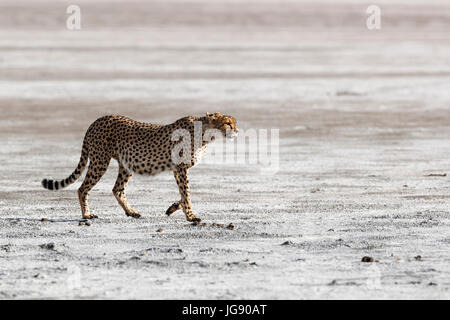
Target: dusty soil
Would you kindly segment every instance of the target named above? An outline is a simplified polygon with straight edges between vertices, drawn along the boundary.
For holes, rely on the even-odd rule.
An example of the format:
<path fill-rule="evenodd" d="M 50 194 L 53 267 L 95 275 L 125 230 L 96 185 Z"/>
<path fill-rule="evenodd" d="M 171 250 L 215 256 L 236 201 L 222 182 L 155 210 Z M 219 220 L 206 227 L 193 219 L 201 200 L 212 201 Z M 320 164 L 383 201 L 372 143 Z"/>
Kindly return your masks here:
<path fill-rule="evenodd" d="M 356 1 L 339 2 L 207 1 L 104 2 L 98 1 L 78 1 L 82 11 L 82 30 L 70 31 L 65 28 L 66 1 L 1 1 L 0 8 L 0 298 L 71 298 L 94 299 L 107 298 L 238 299 L 419 298 L 450 299 L 450 189 L 450 125 L 450 5 L 442 1 L 381 1 L 382 27 L 377 31 L 366 30 L 366 6 Z M 91 194 L 90 206 L 99 217 L 90 226 L 79 224 L 81 216 L 76 191 L 80 182 L 56 193 L 41 189 L 42 178 L 66 178 L 76 166 L 84 133 L 90 123 L 103 114 L 119 113 L 141 121 L 168 123 L 188 114 L 199 115 L 220 110 L 236 117 L 241 129 L 276 128 L 280 129 L 279 168 L 274 175 L 264 175 L 254 166 L 201 164 L 190 172 L 194 209 L 207 225 L 192 226 L 179 211 L 169 218 L 163 212 L 180 196 L 170 172 L 154 177 L 134 176 L 127 190 L 130 203 L 144 216 L 140 219 L 126 218 L 111 193 L 118 165 L 114 163 Z"/>

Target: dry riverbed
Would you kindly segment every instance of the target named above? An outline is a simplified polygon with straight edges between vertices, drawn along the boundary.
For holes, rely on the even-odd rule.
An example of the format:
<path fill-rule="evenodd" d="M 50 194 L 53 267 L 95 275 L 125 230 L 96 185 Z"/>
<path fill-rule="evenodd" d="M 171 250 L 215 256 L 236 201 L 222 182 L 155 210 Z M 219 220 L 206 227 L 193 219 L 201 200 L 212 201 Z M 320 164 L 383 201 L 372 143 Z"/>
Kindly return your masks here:
<path fill-rule="evenodd" d="M 39 1 L 26 5 L 20 1 L 2 1 L 0 8 L 0 298 L 165 299 L 197 299 L 428 298 L 437 299 L 450 298 L 450 160 L 450 49 L 448 4 L 413 2 L 385 2 L 382 29 L 373 34 L 365 28 L 365 8 L 355 1 L 335 2 L 267 2 L 169 1 L 115 3 L 106 5 L 104 1 L 79 1 L 84 19 L 81 31 L 65 30 L 65 1 Z M 111 192 L 118 168 L 115 161 L 90 196 L 90 205 L 99 218 L 86 223 L 81 218 L 76 191 L 80 182 L 58 192 L 44 191 L 39 182 L 44 178 L 66 178 L 77 165 L 84 133 L 90 123 L 103 114 L 119 113 L 141 121 L 168 123 L 188 114 L 220 111 L 235 116 L 242 133 L 249 129 L 280 129 L 278 172 L 272 175 L 262 174 L 258 166 L 242 164 L 201 164 L 190 171 L 193 208 L 205 224 L 191 225 L 179 211 L 169 218 L 163 213 L 179 196 L 172 174 L 165 173 L 155 177 L 133 176 L 127 191 L 130 204 L 143 215 L 141 219 L 126 218 Z"/>

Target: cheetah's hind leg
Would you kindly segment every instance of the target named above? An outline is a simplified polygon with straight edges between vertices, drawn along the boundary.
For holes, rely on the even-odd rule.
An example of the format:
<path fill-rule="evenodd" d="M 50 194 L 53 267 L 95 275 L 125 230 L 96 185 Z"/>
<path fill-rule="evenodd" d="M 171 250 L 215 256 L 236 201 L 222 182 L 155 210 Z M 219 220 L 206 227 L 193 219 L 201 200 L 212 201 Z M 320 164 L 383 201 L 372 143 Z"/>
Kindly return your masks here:
<path fill-rule="evenodd" d="M 123 166 L 119 162 L 119 171 L 117 179 L 114 187 L 112 191 L 117 200 L 120 205 L 124 210 L 126 215 L 131 217 L 138 218 L 141 216 L 138 212 L 131 208 L 128 202 L 126 197 L 125 188 L 131 178 L 132 174 Z"/>
<path fill-rule="evenodd" d="M 82 184 L 78 190 L 78 194 L 81 208 L 82 212 L 82 217 L 85 219 L 90 219 L 97 218 L 97 215 L 90 212 L 88 204 L 88 198 L 91 190 L 100 179 L 106 171 L 109 164 L 109 159 L 101 159 L 93 158 L 90 163 L 88 169 L 86 176 Z"/>

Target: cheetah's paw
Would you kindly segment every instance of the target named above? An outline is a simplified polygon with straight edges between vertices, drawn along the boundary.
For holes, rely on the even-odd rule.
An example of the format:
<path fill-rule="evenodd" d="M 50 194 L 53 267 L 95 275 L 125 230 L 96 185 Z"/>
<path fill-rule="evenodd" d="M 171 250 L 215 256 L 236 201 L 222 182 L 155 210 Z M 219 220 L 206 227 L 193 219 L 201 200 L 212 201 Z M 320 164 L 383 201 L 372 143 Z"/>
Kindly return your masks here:
<path fill-rule="evenodd" d="M 98 216 L 92 213 L 91 213 L 84 215 L 83 218 L 86 219 L 94 219 L 98 218 Z"/>
<path fill-rule="evenodd" d="M 141 216 L 138 212 L 134 212 L 135 211 L 131 212 L 126 212 L 126 215 L 129 216 L 133 217 L 134 218 L 140 218 Z"/>

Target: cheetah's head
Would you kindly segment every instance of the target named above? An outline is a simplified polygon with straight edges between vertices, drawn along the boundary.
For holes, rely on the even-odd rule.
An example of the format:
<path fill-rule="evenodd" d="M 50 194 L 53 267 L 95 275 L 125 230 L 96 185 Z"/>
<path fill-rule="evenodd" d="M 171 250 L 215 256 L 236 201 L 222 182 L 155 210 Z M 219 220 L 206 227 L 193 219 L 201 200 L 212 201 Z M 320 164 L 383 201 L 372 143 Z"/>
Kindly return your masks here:
<path fill-rule="evenodd" d="M 207 112 L 206 115 L 207 118 L 210 126 L 210 128 L 217 129 L 221 131 L 224 137 L 231 139 L 232 139 L 236 138 L 238 133 L 238 129 L 236 125 L 236 121 L 233 117 L 226 115 L 222 114 L 218 112 L 212 114 Z"/>

